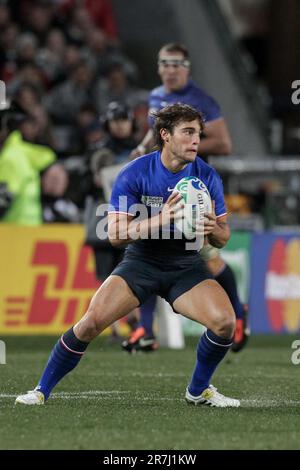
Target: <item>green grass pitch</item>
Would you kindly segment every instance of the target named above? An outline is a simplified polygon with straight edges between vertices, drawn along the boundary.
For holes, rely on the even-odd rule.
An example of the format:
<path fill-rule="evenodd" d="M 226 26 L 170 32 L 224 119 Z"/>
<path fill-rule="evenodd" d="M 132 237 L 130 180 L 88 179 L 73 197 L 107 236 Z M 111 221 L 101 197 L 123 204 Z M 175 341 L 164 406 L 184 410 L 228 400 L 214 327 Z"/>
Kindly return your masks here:
<path fill-rule="evenodd" d="M 104 449 L 108 450 L 143 449 L 147 450 L 220 449 L 300 449 L 300 365 L 293 365 L 291 360 L 293 336 L 251 338 L 249 346 L 239 354 L 228 354 L 214 377 L 213 384 L 222 392 L 243 401 L 240 409 L 220 409 L 187 405 L 184 400 L 184 393 L 194 365 L 196 340 L 190 340 L 184 350 L 170 350 L 161 348 L 156 353 L 128 355 L 117 346 L 108 344 L 107 338 L 99 339 L 92 344 L 80 365 L 57 386 L 52 397 L 45 406 L 37 407 L 14 406 L 14 396 L 35 386 L 55 339 L 46 337 L 4 338 L 7 349 L 7 365 L 0 365 L 0 420 L 1 424 L 0 449 Z"/>

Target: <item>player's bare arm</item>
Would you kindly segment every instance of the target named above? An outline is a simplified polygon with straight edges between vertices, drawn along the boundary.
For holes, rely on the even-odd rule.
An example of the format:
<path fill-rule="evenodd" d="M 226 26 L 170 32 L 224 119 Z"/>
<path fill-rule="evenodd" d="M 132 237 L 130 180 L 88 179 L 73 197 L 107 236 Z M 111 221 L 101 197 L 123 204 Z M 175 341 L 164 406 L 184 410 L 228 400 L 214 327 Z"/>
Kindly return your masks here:
<path fill-rule="evenodd" d="M 207 241 L 212 245 L 218 248 L 224 247 L 230 237 L 230 228 L 228 224 L 226 214 L 218 218 L 215 213 L 215 201 L 212 201 L 212 212 L 204 214 L 204 221 L 200 220 L 197 224 L 197 232 L 205 236 Z"/>
<path fill-rule="evenodd" d="M 217 248 L 221 248 L 225 246 L 228 241 L 230 237 L 230 228 L 228 224 L 226 215 L 217 219 L 213 212 L 212 214 L 206 214 L 205 219 L 206 217 L 207 221 L 204 225 L 206 232 L 204 232 L 205 236 L 207 233 L 209 243 Z"/>
<path fill-rule="evenodd" d="M 139 239 L 146 238 L 151 234 L 158 232 L 161 227 L 169 223 L 175 219 L 182 216 L 183 205 L 178 204 L 182 196 L 177 192 L 173 192 L 169 197 L 159 214 L 150 218 L 135 223 L 134 216 L 120 213 L 110 213 L 108 216 L 108 234 L 110 242 L 114 247 L 129 244 Z"/>

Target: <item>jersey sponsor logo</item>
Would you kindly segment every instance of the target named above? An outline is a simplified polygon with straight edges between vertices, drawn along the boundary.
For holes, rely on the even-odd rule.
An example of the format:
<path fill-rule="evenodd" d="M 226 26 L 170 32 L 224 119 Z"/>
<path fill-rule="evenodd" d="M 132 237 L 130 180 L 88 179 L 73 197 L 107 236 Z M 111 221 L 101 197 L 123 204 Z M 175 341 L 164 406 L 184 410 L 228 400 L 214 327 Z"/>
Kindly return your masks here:
<path fill-rule="evenodd" d="M 143 195 L 141 199 L 142 202 L 148 207 L 161 207 L 163 204 L 163 198 L 164 197 Z"/>
<path fill-rule="evenodd" d="M 300 241 L 297 237 L 287 240 L 280 238 L 275 241 L 272 247 L 267 268 L 265 288 L 265 295 L 267 302 L 268 317 L 273 329 L 278 332 L 285 329 L 290 332 L 294 332 L 299 331 L 300 325 Z"/>
<path fill-rule="evenodd" d="M 175 188 L 172 188 L 168 187 L 167 190 L 168 192 L 172 192 Z"/>

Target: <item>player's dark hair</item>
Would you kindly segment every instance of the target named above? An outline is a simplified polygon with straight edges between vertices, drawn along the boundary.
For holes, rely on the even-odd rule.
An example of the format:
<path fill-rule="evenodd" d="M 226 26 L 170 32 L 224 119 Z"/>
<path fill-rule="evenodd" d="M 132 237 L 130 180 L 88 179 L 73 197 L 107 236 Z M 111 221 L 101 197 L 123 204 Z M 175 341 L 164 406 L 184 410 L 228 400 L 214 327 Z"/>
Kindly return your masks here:
<path fill-rule="evenodd" d="M 182 53 L 185 59 L 189 59 L 189 54 L 188 50 L 185 45 L 175 42 L 173 43 L 169 43 L 165 45 L 159 50 L 158 55 L 158 59 L 160 58 L 160 54 L 163 52 L 178 52 Z"/>
<path fill-rule="evenodd" d="M 205 126 L 203 114 L 191 106 L 184 104 L 180 103 L 176 103 L 165 107 L 158 111 L 151 114 L 155 119 L 155 124 L 153 129 L 154 133 L 155 143 L 158 148 L 161 149 L 163 148 L 164 142 L 160 134 L 161 129 L 165 129 L 171 134 L 173 134 L 174 127 L 183 122 L 190 122 L 196 120 L 198 120 L 200 127 L 200 132 L 203 132 Z"/>

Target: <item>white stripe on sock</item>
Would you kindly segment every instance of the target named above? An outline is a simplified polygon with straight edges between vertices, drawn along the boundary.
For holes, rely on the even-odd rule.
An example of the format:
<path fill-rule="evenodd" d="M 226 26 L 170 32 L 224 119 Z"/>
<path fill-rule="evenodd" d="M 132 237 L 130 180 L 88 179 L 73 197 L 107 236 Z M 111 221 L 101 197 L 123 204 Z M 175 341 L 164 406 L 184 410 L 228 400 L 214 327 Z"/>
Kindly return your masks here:
<path fill-rule="evenodd" d="M 223 347 L 228 348 L 232 346 L 232 342 L 229 344 L 228 345 L 220 344 L 210 339 L 207 334 L 207 331 L 205 331 L 205 334 L 208 340 L 212 343 L 219 346 Z"/>
<path fill-rule="evenodd" d="M 63 339 L 63 337 L 61 337 L 61 341 L 64 347 L 69 351 L 75 354 L 82 356 L 84 353 L 85 352 L 81 352 L 73 350 L 67 346 Z"/>

